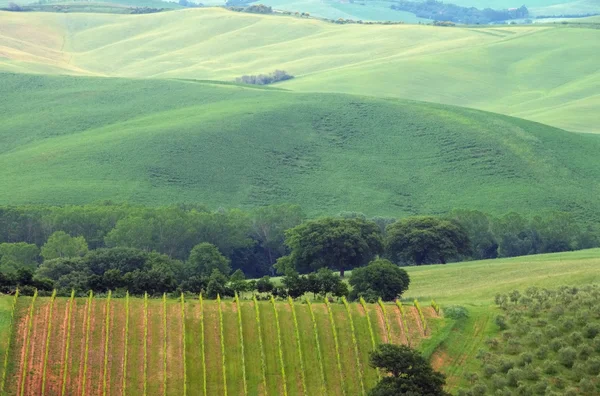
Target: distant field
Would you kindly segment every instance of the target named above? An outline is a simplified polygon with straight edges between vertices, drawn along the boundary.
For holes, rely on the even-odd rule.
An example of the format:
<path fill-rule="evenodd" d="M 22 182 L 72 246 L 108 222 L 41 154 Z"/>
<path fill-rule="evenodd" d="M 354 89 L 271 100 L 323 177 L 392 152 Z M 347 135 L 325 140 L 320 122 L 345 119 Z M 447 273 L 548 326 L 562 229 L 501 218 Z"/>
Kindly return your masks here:
<path fill-rule="evenodd" d="M 468 109 L 401 100 L 330 94 L 303 94 L 279 90 L 182 81 L 110 79 L 3 74 L 0 93 L 0 204 L 46 203 L 51 204 L 78 204 L 106 199 L 153 205 L 195 201 L 213 207 L 250 207 L 283 202 L 300 204 L 309 215 L 336 214 L 346 209 L 373 215 L 401 215 L 448 212 L 454 208 L 479 209 L 497 214 L 518 208 L 521 213 L 568 209 L 587 221 L 598 219 L 600 161 L 600 136 L 572 133 L 518 119 Z"/>
<path fill-rule="evenodd" d="M 59 394 L 64 383 L 69 394 L 101 395 L 114 394 L 142 395 L 146 385 L 148 395 L 182 395 L 184 387 L 189 395 L 244 395 L 244 385 L 250 395 L 266 394 L 277 395 L 284 394 L 284 386 L 290 395 L 321 395 L 324 388 L 329 395 L 359 395 L 377 382 L 377 372 L 368 366 L 368 352 L 373 349 L 373 343 L 387 342 L 409 344 L 416 347 L 430 339 L 432 330 L 425 332 L 415 306 L 405 305 L 403 315 L 395 304 L 385 304 L 385 311 L 376 304 L 366 304 L 366 310 L 358 303 L 350 303 L 347 309 L 340 303 L 332 303 L 329 308 L 323 303 L 312 304 L 315 320 L 313 325 L 308 305 L 296 301 L 293 308 L 297 317 L 294 322 L 291 306 L 286 302 L 258 302 L 260 323 L 257 319 L 255 305 L 252 301 L 231 302 L 204 301 L 203 307 L 196 299 L 185 302 L 184 307 L 177 300 L 149 300 L 146 317 L 143 299 L 130 299 L 128 316 L 125 299 L 93 299 L 77 298 L 71 306 L 67 298 L 37 298 L 33 310 L 32 331 L 28 332 L 31 298 L 21 297 L 18 301 L 10 370 L 8 374 L 7 395 Z M 426 320 L 434 331 L 446 323 L 423 301 Z M 349 314 L 352 318 L 357 345 L 354 344 Z M 46 321 L 51 310 L 52 321 Z M 325 376 L 322 380 L 321 363 Z M 266 383 L 263 379 L 263 361 Z M 342 371 L 338 370 L 338 357 Z"/>
<path fill-rule="evenodd" d="M 573 131 L 600 132 L 596 115 L 600 108 L 600 72 L 597 67 L 596 54 L 600 53 L 600 29 L 575 28 L 550 26 L 457 28 L 411 25 L 390 26 L 340 25 L 301 18 L 238 13 L 209 8 L 147 15 L 24 13 L 0 13 L 0 71 L 107 76 L 208 79 L 231 81 L 244 74 L 267 73 L 279 68 L 298 77 L 279 86 L 299 91 L 338 92 L 422 100 L 477 108 L 533 120 Z"/>

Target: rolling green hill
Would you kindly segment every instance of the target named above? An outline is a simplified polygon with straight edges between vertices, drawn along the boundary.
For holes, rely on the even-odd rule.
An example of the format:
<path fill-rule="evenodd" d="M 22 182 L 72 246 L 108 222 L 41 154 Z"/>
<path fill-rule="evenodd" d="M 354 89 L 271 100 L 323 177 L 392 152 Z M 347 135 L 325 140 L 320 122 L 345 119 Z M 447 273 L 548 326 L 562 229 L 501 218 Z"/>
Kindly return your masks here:
<path fill-rule="evenodd" d="M 600 135 L 576 134 L 519 119 L 469 109 L 402 100 L 334 94 L 309 94 L 208 82 L 118 79 L 2 74 L 0 92 L 0 204 L 47 203 L 58 204 L 91 202 L 105 199 L 151 204 L 170 204 L 178 202 L 201 202 L 213 207 L 253 206 L 281 202 L 298 203 L 311 215 L 353 210 L 373 215 L 394 215 L 443 212 L 456 208 L 481 209 L 495 214 L 517 209 L 522 212 L 550 209 L 569 210 L 589 220 L 598 217 L 600 161 Z"/>
<path fill-rule="evenodd" d="M 596 54 L 600 53 L 600 29 L 549 26 L 458 28 L 412 25 L 337 25 L 315 20 L 269 15 L 256 15 L 209 8 L 143 15 L 25 13 L 0 13 L 0 70 L 16 72 L 71 74 L 105 76 L 204 79 L 231 81 L 240 75 L 271 72 L 276 69 L 283 69 L 298 77 L 279 86 L 299 91 L 336 92 L 413 99 L 471 107 L 529 119 L 572 131 L 600 132 L 596 114 L 600 108 L 600 72 L 597 67 Z"/>

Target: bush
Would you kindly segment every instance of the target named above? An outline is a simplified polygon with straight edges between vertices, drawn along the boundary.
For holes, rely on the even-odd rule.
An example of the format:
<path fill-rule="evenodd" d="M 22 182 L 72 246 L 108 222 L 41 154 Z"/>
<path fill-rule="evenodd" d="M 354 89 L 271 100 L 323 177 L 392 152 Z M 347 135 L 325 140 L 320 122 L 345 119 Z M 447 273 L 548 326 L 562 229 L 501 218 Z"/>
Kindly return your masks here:
<path fill-rule="evenodd" d="M 444 308 L 444 316 L 448 318 L 457 320 L 461 319 L 465 319 L 469 317 L 469 315 L 468 311 L 465 307 L 461 306 L 449 306 Z"/>
<path fill-rule="evenodd" d="M 575 362 L 577 358 L 577 351 L 572 347 L 562 347 L 558 352 L 558 359 L 559 363 L 568 368 L 571 368 Z"/>

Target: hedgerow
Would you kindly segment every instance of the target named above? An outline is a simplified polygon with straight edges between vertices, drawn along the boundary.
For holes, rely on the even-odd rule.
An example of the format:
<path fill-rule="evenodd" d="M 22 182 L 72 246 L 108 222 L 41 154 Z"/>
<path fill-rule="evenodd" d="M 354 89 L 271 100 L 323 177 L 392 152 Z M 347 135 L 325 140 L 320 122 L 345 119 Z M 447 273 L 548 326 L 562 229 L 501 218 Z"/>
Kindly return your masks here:
<path fill-rule="evenodd" d="M 308 306 L 313 326 L 313 329 L 317 354 L 317 359 L 319 363 L 320 372 L 321 380 L 321 391 L 322 395 L 327 395 L 327 386 L 326 382 L 325 369 L 323 363 L 322 355 L 319 336 L 317 323 L 311 303 L 309 299 L 305 299 Z"/>
<path fill-rule="evenodd" d="M 227 386 L 226 367 L 225 343 L 224 330 L 223 317 L 221 303 L 220 295 L 217 293 L 217 302 L 219 318 L 220 336 L 221 351 L 222 359 L 223 383 L 224 395 L 227 396 L 228 394 Z"/>
<path fill-rule="evenodd" d="M 381 310 L 384 317 L 385 326 L 386 328 L 387 342 L 390 343 L 392 342 L 390 325 L 385 306 L 381 298 L 378 299 L 378 304 Z"/>
<path fill-rule="evenodd" d="M 108 349 L 110 337 L 110 306 L 112 291 L 109 290 L 107 297 L 106 305 L 105 328 L 105 335 L 104 356 L 103 379 L 103 396 L 106 396 L 107 392 L 107 385 L 108 363 Z"/>
<path fill-rule="evenodd" d="M 25 357 L 21 371 L 20 395 L 24 396 L 25 392 L 25 385 L 27 373 L 28 360 L 31 335 L 32 330 L 33 326 L 33 314 L 38 293 L 37 288 L 33 295 L 30 306 L 29 310 L 27 331 L 26 335 L 24 357 Z"/>
<path fill-rule="evenodd" d="M 275 301 L 273 296 L 271 295 L 270 301 L 274 312 L 275 321 L 278 341 L 278 351 L 281 370 L 282 379 L 283 387 L 283 392 L 284 396 L 287 396 L 287 383 L 283 353 L 283 346 L 282 342 L 280 326 L 279 321 L 279 316 L 276 307 Z"/>
<path fill-rule="evenodd" d="M 291 310 L 294 323 L 296 343 L 297 345 L 298 355 L 300 363 L 301 382 L 304 395 L 308 395 L 306 383 L 306 378 L 302 348 L 300 335 L 299 326 L 297 319 L 294 302 L 292 298 L 288 296 L 288 301 Z"/>
<path fill-rule="evenodd" d="M 75 290 L 72 290 L 69 302 L 69 307 L 67 317 L 67 332 L 65 344 L 65 356 L 62 368 L 63 371 L 62 382 L 61 396 L 64 396 L 66 393 L 66 384 L 68 368 L 69 354 L 70 343 L 71 331 L 71 326 L 72 312 L 75 294 Z"/>
<path fill-rule="evenodd" d="M 244 395 L 248 394 L 247 382 L 246 373 L 246 367 L 244 343 L 243 328 L 242 314 L 241 310 L 241 306 L 238 294 L 236 291 L 235 296 L 235 302 L 237 306 L 237 311 L 239 332 L 241 353 L 242 368 L 243 386 Z"/>
<path fill-rule="evenodd" d="M 2 379 L 0 385 L 0 394 L 4 394 L 4 390 L 6 381 L 7 373 L 8 368 L 9 354 L 13 333 L 14 322 L 14 318 L 15 314 L 17 301 L 19 294 L 19 289 L 17 289 L 13 298 L 11 309 L 11 316 L 9 328 L 8 340 L 5 352 L 3 367 L 3 372 Z"/>
<path fill-rule="evenodd" d="M 345 382 L 341 362 L 341 356 L 340 352 L 338 336 L 334 318 L 333 315 L 330 304 L 328 299 L 326 297 L 325 301 L 327 309 L 333 336 L 336 355 L 336 360 L 338 371 L 342 385 L 341 388 L 342 394 L 345 395 L 346 391 L 344 385 Z"/>
<path fill-rule="evenodd" d="M 261 357 L 261 371 L 264 390 L 263 391 L 267 396 L 268 392 L 266 374 L 266 359 L 263 340 L 261 323 L 260 320 L 260 312 L 258 302 L 255 295 L 253 295 L 253 301 L 255 308 L 255 316 L 257 325 L 259 342 Z"/>
<path fill-rule="evenodd" d="M 93 297 L 93 292 L 90 290 L 89 294 L 86 307 L 86 320 L 85 341 L 84 364 L 83 372 L 82 387 L 81 386 L 82 392 L 82 396 L 86 396 L 86 386 L 88 366 L 89 354 L 89 343 L 91 323 L 91 312 Z"/>
<path fill-rule="evenodd" d="M 358 343 L 356 336 L 353 319 L 350 308 L 349 304 L 344 296 L 342 296 L 342 301 L 346 309 L 347 314 L 353 343 L 356 361 L 357 366 L 356 366 L 362 394 L 365 395 L 365 389 L 364 385 L 362 363 L 361 365 Z"/>
<path fill-rule="evenodd" d="M 41 391 L 43 395 L 45 392 L 46 379 L 47 369 L 47 363 L 49 355 L 49 348 L 51 336 L 53 309 L 57 292 L 54 288 L 51 298 L 49 306 L 48 320 L 46 332 L 46 339 L 44 349 L 44 356 L 42 374 L 42 380 Z M 2 391 L 0 391 L 0 394 L 2 394 Z"/>

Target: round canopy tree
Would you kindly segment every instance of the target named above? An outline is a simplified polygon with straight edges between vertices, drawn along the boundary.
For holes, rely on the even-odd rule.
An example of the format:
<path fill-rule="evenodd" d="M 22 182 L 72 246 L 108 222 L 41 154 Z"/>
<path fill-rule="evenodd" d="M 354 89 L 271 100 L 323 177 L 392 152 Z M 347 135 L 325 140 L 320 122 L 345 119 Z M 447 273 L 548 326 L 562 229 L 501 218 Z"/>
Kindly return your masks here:
<path fill-rule="evenodd" d="M 386 238 L 385 243 L 386 253 L 391 260 L 397 263 L 412 264 L 418 265 L 436 263 L 444 264 L 449 260 L 464 255 L 470 254 L 471 250 L 468 235 L 462 227 L 453 221 L 429 216 L 420 216 L 418 217 L 411 217 L 397 221 L 386 228 Z"/>
<path fill-rule="evenodd" d="M 326 267 L 340 271 L 340 276 L 344 277 L 344 271 L 367 264 L 376 256 L 383 252 L 383 244 L 379 227 L 373 222 L 358 218 L 346 219 L 329 217 L 306 222 L 287 231 L 285 243 L 291 250 L 291 254 L 279 262 L 278 271 L 285 272 L 287 266 L 292 266 L 301 273 L 315 271 L 321 268 Z"/>
<path fill-rule="evenodd" d="M 204 242 L 195 246 L 190 253 L 189 259 L 187 263 L 187 267 L 189 275 L 195 275 L 208 277 L 213 273 L 216 268 L 221 274 L 228 275 L 231 271 L 230 263 L 229 259 L 223 256 L 215 245 Z"/>
<path fill-rule="evenodd" d="M 400 296 L 408 287 L 410 283 L 410 279 L 408 273 L 396 265 L 385 259 L 376 259 L 367 266 L 355 269 L 352 273 L 349 282 L 353 288 L 351 297 L 356 298 L 361 296 L 368 301 L 374 301 L 380 298 L 385 301 L 390 301 L 395 299 Z"/>

